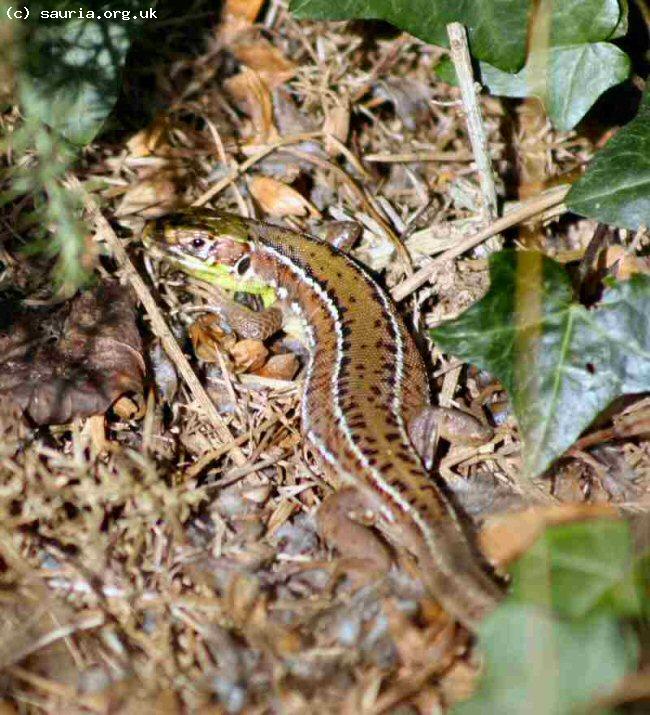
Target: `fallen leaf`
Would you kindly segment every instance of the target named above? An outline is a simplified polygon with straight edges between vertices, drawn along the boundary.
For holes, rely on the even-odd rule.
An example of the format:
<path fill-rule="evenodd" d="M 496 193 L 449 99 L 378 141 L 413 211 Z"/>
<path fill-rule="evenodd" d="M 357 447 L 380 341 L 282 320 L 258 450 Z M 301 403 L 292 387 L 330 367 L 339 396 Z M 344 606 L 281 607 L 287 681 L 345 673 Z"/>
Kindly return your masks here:
<path fill-rule="evenodd" d="M 75 417 L 104 413 L 113 402 L 127 392 L 142 393 L 145 370 L 141 340 L 135 321 L 135 311 L 129 291 L 117 283 L 107 282 L 81 294 L 62 306 L 34 309 L 14 307 L 9 325 L 0 335 L 0 395 L 16 402 L 37 425 L 67 423 Z"/>
<path fill-rule="evenodd" d="M 329 137 L 333 137 L 342 144 L 345 144 L 348 138 L 350 123 L 350 114 L 349 107 L 341 104 L 338 104 L 328 109 L 323 126 L 323 132 L 325 139 L 325 147 L 328 154 L 333 157 L 338 156 L 341 152 L 337 143 L 332 141 Z"/>
<path fill-rule="evenodd" d="M 224 82 L 224 86 L 240 110 L 250 117 L 252 125 L 251 136 L 247 139 L 252 143 L 265 144 L 277 139 L 278 133 L 273 120 L 273 106 L 272 97 L 268 87 L 258 73 L 244 65 L 240 72 Z"/>
<path fill-rule="evenodd" d="M 180 201 L 177 190 L 177 182 L 170 174 L 161 172 L 155 178 L 142 180 L 129 188 L 116 208 L 114 214 L 118 218 L 123 218 L 130 215 L 137 214 L 146 219 L 156 218 L 165 215 L 178 206 Z"/>
<path fill-rule="evenodd" d="M 269 90 L 273 90 L 282 85 L 296 75 L 297 66 L 289 60 L 273 45 L 265 39 L 261 38 L 255 40 L 238 43 L 233 47 L 233 53 L 239 62 L 258 74 Z"/>
<path fill-rule="evenodd" d="M 269 177 L 261 176 L 254 176 L 249 181 L 249 190 L 264 212 L 271 216 L 278 217 L 311 215 L 320 218 L 320 213 L 311 203 L 290 186 Z"/>
<path fill-rule="evenodd" d="M 300 364 L 296 356 L 292 352 L 287 354 L 273 355 L 269 359 L 261 368 L 256 371 L 259 376 L 269 378 L 289 381 L 293 379 L 299 368 Z"/>
<path fill-rule="evenodd" d="M 253 372 L 260 369 L 264 363 L 268 355 L 268 351 L 261 340 L 245 339 L 236 343 L 230 351 L 234 366 L 236 372 Z"/>
<path fill-rule="evenodd" d="M 637 256 L 636 254 L 630 253 L 621 245 L 612 245 L 607 248 L 605 255 L 605 263 L 606 267 L 613 270 L 613 275 L 619 280 L 628 280 L 633 275 L 639 273 L 650 274 L 650 260 L 645 256 Z"/>
<path fill-rule="evenodd" d="M 227 46 L 231 46 L 242 33 L 250 30 L 265 0 L 225 0 L 222 13 L 221 23 L 218 29 L 218 36 L 220 41 Z"/>
<path fill-rule="evenodd" d="M 189 328 L 189 335 L 193 345 L 195 355 L 204 362 L 213 363 L 218 362 L 217 351 L 220 350 L 227 352 L 231 351 L 235 345 L 236 339 L 232 333 L 227 333 L 221 326 L 219 317 L 213 314 L 207 314 L 198 318 Z"/>
<path fill-rule="evenodd" d="M 152 123 L 132 136 L 127 142 L 127 147 L 132 157 L 145 157 L 157 153 L 157 150 L 166 138 L 169 123 L 165 116 L 161 115 L 154 119 Z"/>

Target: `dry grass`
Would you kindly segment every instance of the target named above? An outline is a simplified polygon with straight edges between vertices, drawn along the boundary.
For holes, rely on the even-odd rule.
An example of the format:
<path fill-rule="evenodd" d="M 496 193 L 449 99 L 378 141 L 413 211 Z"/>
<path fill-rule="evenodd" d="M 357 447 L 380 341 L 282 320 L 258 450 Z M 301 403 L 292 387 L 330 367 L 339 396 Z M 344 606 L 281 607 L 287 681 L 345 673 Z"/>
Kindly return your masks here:
<path fill-rule="evenodd" d="M 179 276 L 154 262 L 147 273 L 137 238 L 142 219 L 208 196 L 210 205 L 255 215 L 249 180 L 262 175 L 290 185 L 314 208 L 310 215 L 287 217 L 288 224 L 314 230 L 316 217 L 357 220 L 365 230 L 356 254 L 394 286 L 476 227 L 481 201 L 456 90 L 436 81 L 433 69 L 442 53 L 407 36 L 355 31 L 353 25 L 296 23 L 281 2 L 271 2 L 256 27 L 206 28 L 204 51 L 171 56 L 156 80 L 160 112 L 154 123 L 127 142 L 100 140 L 86 153 L 79 180 L 102 179 L 102 209 L 123 236 L 133 235 L 130 251 L 234 439 L 224 442 L 161 352 L 145 318 L 142 324 L 159 390 L 148 397 L 142 419 L 106 418 L 107 443 L 98 442 L 89 420 L 35 432 L 7 409 L 0 448 L 0 661 L 4 712 L 303 712 L 380 713 L 408 703 L 412 712 L 436 712 L 470 693 L 478 667 L 466 634 L 447 620 L 405 566 L 380 583 L 356 585 L 337 582 L 336 559 L 324 549 L 315 530 L 314 511 L 328 491 L 299 435 L 300 380 L 271 380 L 231 371 L 228 351 L 217 346 L 213 363 L 195 359 L 184 335 L 207 301 L 192 294 Z M 432 382 L 446 400 L 485 413 L 499 426 L 491 443 L 479 449 L 441 452 L 441 469 L 475 518 L 544 501 L 620 502 L 647 509 L 650 462 L 648 443 L 636 439 L 610 445 L 606 463 L 601 453 L 577 451 L 534 487 L 519 476 L 518 436 L 502 390 L 485 376 L 461 369 L 428 344 Z M 579 165 L 592 151 L 586 139 L 557 133 L 537 117 L 521 122 L 495 99 L 485 98 L 481 106 L 502 194 L 514 198 L 522 191 L 513 172 L 513 156 L 522 166 L 532 156 L 548 182 Z M 443 265 L 428 283 L 401 303 L 402 314 L 421 328 L 460 313 L 487 289 L 486 262 L 480 252 Z M 576 220 L 537 225 L 535 238 L 552 256 L 584 251 L 595 226 Z M 226 79 L 233 54 L 241 54 L 242 37 L 269 63 L 270 52 L 281 58 L 262 82 L 258 75 Z M 350 114 L 353 131 L 341 147 L 322 135 L 346 119 L 331 115 L 335 107 Z M 273 192 L 265 199 L 277 207 L 280 198 Z M 405 265 L 404 242 L 413 266 Z"/>

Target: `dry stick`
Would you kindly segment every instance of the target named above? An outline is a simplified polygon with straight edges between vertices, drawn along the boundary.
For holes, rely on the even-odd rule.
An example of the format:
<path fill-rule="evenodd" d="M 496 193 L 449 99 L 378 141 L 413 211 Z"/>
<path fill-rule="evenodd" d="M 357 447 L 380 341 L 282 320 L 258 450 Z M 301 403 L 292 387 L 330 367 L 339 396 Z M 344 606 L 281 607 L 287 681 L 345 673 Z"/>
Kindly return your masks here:
<path fill-rule="evenodd" d="M 300 143 L 304 141 L 322 136 L 322 131 L 315 131 L 296 135 L 292 135 L 281 138 L 271 144 L 263 146 L 260 150 L 250 157 L 240 165 L 230 170 L 227 176 L 226 176 L 205 192 L 197 199 L 192 204 L 193 207 L 199 207 L 204 205 L 240 176 L 246 172 L 249 168 L 269 154 L 281 147 L 291 144 Z"/>
<path fill-rule="evenodd" d="M 470 152 L 438 151 L 432 151 L 424 150 L 420 152 L 412 152 L 396 154 L 384 154 L 380 153 L 363 155 L 363 160 L 367 162 L 390 163 L 458 162 L 469 162 L 473 161 L 473 156 Z"/>
<path fill-rule="evenodd" d="M 447 25 L 447 31 L 450 42 L 450 51 L 458 79 L 464 108 L 466 114 L 468 132 L 477 167 L 483 199 L 483 213 L 486 221 L 494 221 L 497 216 L 497 196 L 491 162 L 488 151 L 486 132 L 484 128 L 475 87 L 472 67 L 465 30 L 462 24 L 454 22 Z"/>
<path fill-rule="evenodd" d="M 165 321 L 152 295 L 130 260 L 126 251 L 120 241 L 92 198 L 86 195 L 84 199 L 85 205 L 97 230 L 99 238 L 105 242 L 122 271 L 136 293 L 150 319 L 153 331 L 161 341 L 163 348 L 175 365 L 191 392 L 215 430 L 220 440 L 227 443 L 234 443 L 234 438 L 203 386 L 196 375 Z M 248 460 L 237 446 L 233 444 L 232 453 L 234 462 L 239 466 L 246 464 Z M 68 183 L 74 188 L 79 189 L 79 181 L 73 177 Z"/>
<path fill-rule="evenodd" d="M 518 208 L 514 209 L 474 235 L 469 237 L 441 254 L 410 277 L 392 289 L 391 294 L 394 300 L 400 301 L 425 283 L 438 266 L 460 255 L 491 237 L 534 216 L 562 203 L 571 186 L 563 185 L 550 190 L 520 204 Z"/>
<path fill-rule="evenodd" d="M 468 133 L 477 168 L 483 201 L 482 212 L 486 223 L 493 222 L 497 216 L 497 196 L 491 162 L 488 151 L 487 138 L 479 105 L 465 29 L 462 24 L 455 22 L 447 25 L 447 31 L 450 43 L 450 52 L 460 86 L 462 102 L 466 117 Z M 458 368 L 445 374 L 440 399 L 440 405 L 450 407 L 462 368 Z M 500 241 L 495 238 L 488 241 L 488 248 L 498 250 Z"/>

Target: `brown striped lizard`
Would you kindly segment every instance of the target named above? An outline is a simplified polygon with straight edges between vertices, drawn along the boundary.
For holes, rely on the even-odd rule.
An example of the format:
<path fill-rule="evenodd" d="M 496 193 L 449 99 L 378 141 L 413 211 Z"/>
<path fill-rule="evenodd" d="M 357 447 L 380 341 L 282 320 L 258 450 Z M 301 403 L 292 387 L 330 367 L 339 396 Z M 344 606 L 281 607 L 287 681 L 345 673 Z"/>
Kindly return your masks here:
<path fill-rule="evenodd" d="M 431 406 L 425 365 L 397 310 L 379 283 L 358 261 L 326 240 L 261 222 L 211 210 L 190 210 L 151 223 L 145 230 L 145 244 L 160 247 L 168 258 L 189 272 L 200 273 L 201 265 L 224 265 L 235 281 L 255 280 L 274 287 L 279 297 L 304 319 L 310 355 L 305 374 L 301 413 L 303 435 L 319 456 L 328 480 L 342 488 L 338 495 L 356 495 L 356 500 L 321 507 L 321 524 L 329 524 L 329 539 L 340 552 L 382 560 L 360 534 L 359 511 L 372 515 L 373 523 L 393 543 L 414 555 L 426 588 L 450 614 L 471 630 L 496 606 L 504 594 L 481 558 L 468 528 L 440 475 L 427 473 L 425 426 L 435 423 L 443 436 L 452 440 L 454 431 L 480 439 L 482 424 L 467 415 Z M 245 308 L 234 308 L 227 317 L 239 331 L 245 321 Z"/>

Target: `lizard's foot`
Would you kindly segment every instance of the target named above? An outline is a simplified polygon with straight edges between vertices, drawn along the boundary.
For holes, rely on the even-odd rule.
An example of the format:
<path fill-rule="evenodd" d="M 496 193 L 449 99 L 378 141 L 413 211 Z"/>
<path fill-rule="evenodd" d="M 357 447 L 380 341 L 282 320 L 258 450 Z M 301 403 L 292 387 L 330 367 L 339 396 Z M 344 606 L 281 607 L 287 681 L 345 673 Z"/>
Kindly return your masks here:
<path fill-rule="evenodd" d="M 317 523 L 319 532 L 326 543 L 344 555 L 337 563 L 333 577 L 335 582 L 343 574 L 348 577 L 354 586 L 361 586 L 385 577 L 389 570 L 393 559 L 389 548 L 379 535 L 370 528 L 375 518 L 368 506 L 368 502 L 359 491 L 351 487 L 346 487 L 331 495 L 324 501 L 317 513 Z"/>

